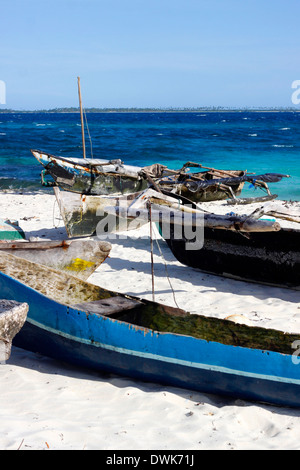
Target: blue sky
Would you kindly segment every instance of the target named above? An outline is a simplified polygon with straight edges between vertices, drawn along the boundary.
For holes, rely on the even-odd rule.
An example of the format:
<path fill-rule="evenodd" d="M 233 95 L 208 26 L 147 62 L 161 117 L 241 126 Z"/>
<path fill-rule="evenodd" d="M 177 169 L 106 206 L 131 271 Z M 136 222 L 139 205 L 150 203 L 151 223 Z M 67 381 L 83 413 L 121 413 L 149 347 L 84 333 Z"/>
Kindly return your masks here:
<path fill-rule="evenodd" d="M 157 108 L 178 107 L 223 106 L 228 107 L 291 106 L 292 82 L 300 79 L 300 0 L 11 0 L 0 0 L 1 25 L 0 30 L 0 79 L 6 83 L 6 104 L 0 104 L 0 108 L 33 109 L 78 106 L 77 76 L 81 76 L 81 87 L 84 107 L 153 107 Z"/>

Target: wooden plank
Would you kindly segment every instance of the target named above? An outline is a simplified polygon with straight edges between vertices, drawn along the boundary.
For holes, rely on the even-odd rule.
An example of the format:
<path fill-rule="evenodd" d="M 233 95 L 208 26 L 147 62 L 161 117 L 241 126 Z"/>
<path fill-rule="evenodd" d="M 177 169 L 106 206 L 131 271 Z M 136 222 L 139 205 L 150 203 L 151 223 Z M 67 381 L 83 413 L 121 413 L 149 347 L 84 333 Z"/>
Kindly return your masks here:
<path fill-rule="evenodd" d="M 86 156 L 85 142 L 84 127 L 83 115 L 82 104 L 81 92 L 80 81 L 80 77 L 77 77 L 78 81 L 78 91 L 80 108 L 81 124 L 82 137 L 83 153 L 83 157 L 85 160 Z"/>
<path fill-rule="evenodd" d="M 44 250 L 54 248 L 68 248 L 72 242 L 71 240 L 66 240 L 60 241 L 60 240 L 34 241 L 32 242 L 24 240 L 25 241 L 17 241 L 15 242 L 5 241 L 0 245 L 0 249 L 3 250 L 7 249 L 8 250 L 14 249 L 16 250 L 20 249 L 21 250 L 27 249 L 34 250 Z"/>
<path fill-rule="evenodd" d="M 227 202 L 228 205 L 245 204 L 250 204 L 258 202 L 264 202 L 273 200 L 277 198 L 278 197 L 275 193 L 274 195 L 270 195 L 259 197 L 238 198 L 232 199 L 228 199 Z"/>
<path fill-rule="evenodd" d="M 252 219 L 244 216 L 228 216 L 219 214 L 207 213 L 203 214 L 193 210 L 188 214 L 189 208 L 185 211 L 186 206 L 182 206 L 182 210 L 171 209 L 163 206 L 155 205 L 151 211 L 151 216 L 152 222 L 160 222 L 164 221 L 165 225 L 171 223 L 175 225 L 195 226 L 197 222 L 199 227 L 201 226 L 218 229 L 248 232 L 269 232 L 278 231 L 282 228 L 278 222 Z M 149 209 L 133 209 L 131 208 L 106 206 L 105 211 L 111 214 L 117 214 L 117 216 L 124 219 L 128 218 L 149 221 Z M 183 212 L 187 212 L 185 216 Z"/>

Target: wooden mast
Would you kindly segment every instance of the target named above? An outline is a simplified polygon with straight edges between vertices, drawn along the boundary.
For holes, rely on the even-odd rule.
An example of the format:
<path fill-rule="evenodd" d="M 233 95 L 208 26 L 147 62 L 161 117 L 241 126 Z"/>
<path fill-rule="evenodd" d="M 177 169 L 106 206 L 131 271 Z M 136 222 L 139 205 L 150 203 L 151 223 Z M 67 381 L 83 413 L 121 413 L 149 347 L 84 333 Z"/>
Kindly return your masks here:
<path fill-rule="evenodd" d="M 84 132 L 84 123 L 83 118 L 82 103 L 81 96 L 80 81 L 80 77 L 77 77 L 78 81 L 78 91 L 80 108 L 81 120 L 82 139 L 83 151 L 83 158 L 86 158 L 85 139 Z"/>

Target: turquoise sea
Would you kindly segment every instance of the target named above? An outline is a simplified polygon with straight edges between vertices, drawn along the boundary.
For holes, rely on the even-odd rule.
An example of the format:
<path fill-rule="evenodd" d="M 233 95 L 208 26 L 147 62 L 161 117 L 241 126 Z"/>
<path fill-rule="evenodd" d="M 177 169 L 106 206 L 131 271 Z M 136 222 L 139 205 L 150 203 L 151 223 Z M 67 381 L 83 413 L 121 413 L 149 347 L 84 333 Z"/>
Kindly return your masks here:
<path fill-rule="evenodd" d="M 258 174 L 270 172 L 289 174 L 290 178 L 269 185 L 272 192 L 278 194 L 279 199 L 300 200 L 300 112 L 256 112 L 252 111 L 228 112 L 204 112 L 185 112 L 87 113 L 88 131 L 85 135 L 87 155 L 107 159 L 121 158 L 125 163 L 141 166 L 157 163 L 162 163 L 174 169 L 180 168 L 186 161 L 194 161 L 208 167 L 244 170 Z M 79 113 L 0 113 L 0 189 L 15 189 L 52 191 L 51 188 L 42 187 L 40 181 L 41 166 L 31 154 L 30 149 L 37 149 L 63 156 L 82 157 L 82 151 L 80 117 Z M 246 183 L 243 196 L 255 196 L 262 195 L 261 190 L 255 190 Z"/>

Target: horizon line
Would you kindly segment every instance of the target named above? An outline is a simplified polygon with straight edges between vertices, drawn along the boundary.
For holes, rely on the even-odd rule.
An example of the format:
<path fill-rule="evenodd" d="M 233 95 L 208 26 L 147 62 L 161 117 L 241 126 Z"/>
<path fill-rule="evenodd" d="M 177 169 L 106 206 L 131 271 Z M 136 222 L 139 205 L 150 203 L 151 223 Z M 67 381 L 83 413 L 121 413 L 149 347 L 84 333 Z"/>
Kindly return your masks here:
<path fill-rule="evenodd" d="M 288 111 L 299 112 L 300 109 L 292 106 L 287 107 L 281 106 L 272 106 L 257 107 L 253 106 L 237 107 L 210 106 L 206 107 L 142 107 L 106 107 L 100 108 L 96 107 L 84 108 L 84 111 L 89 113 L 125 112 L 201 112 L 205 111 L 208 112 L 216 112 L 220 111 L 235 112 L 248 111 L 252 112 L 259 111 Z M 63 113 L 80 113 L 80 107 L 57 107 L 48 109 L 44 108 L 31 110 L 29 109 L 14 109 L 8 108 L 0 109 L 0 113 L 48 113 L 52 112 Z"/>

